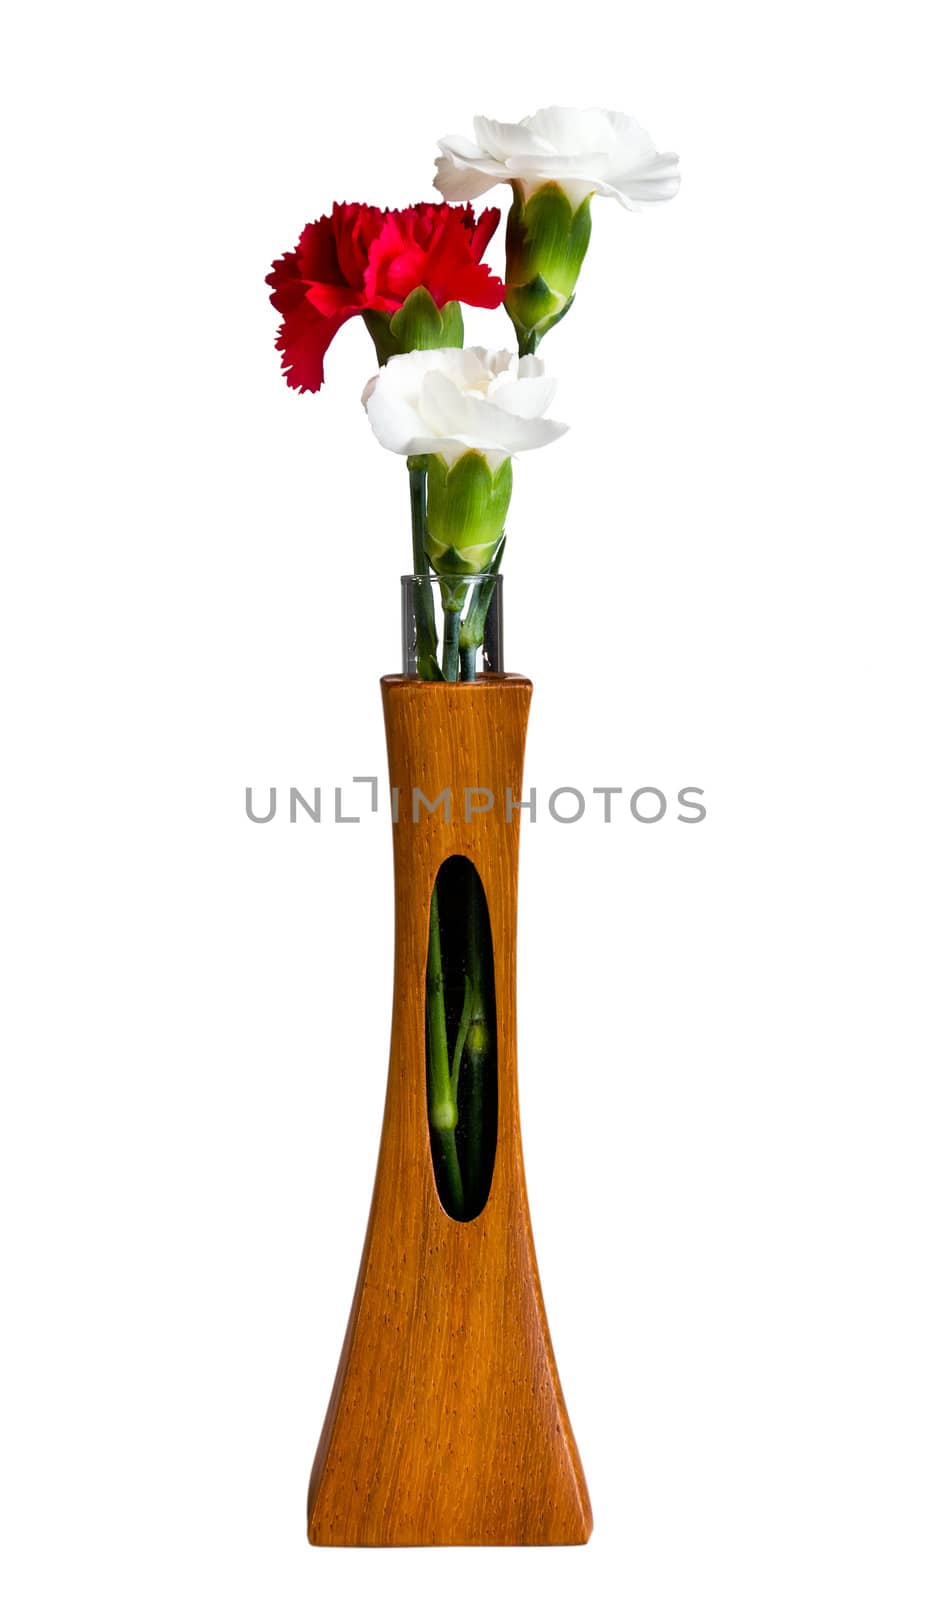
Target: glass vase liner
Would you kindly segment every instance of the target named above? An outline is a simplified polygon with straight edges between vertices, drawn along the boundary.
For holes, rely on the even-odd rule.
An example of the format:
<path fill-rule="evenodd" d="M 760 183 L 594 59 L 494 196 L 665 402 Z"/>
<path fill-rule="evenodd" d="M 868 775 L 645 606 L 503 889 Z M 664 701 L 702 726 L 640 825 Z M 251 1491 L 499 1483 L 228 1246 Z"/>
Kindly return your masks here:
<path fill-rule="evenodd" d="M 307 1522 L 311 1544 L 352 1546 L 581 1544 L 593 1527 L 588 1494 L 556 1367 L 540 1287 L 526 1194 L 517 1091 L 515 995 L 517 872 L 520 810 L 506 810 L 506 795 L 520 799 L 531 682 L 515 675 L 490 674 L 470 683 L 430 682 L 403 675 L 381 680 L 394 817 L 395 949 L 392 1036 L 385 1110 L 372 1204 L 347 1332 L 311 1476 Z M 493 949 L 497 1092 L 497 1127 L 493 1174 L 485 1206 L 472 1221 L 455 1220 L 440 1202 L 433 1165 L 426 1083 L 426 985 L 432 891 L 443 862 L 458 854 L 474 864 L 486 898 Z"/>

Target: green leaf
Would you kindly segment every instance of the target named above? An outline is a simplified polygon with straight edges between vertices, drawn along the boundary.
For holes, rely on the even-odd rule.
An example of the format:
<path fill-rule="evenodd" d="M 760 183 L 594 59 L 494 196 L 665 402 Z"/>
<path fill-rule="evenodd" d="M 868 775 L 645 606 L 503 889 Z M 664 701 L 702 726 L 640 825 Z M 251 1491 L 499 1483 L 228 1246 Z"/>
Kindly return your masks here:
<path fill-rule="evenodd" d="M 513 479 L 512 458 L 508 456 L 502 460 L 492 473 L 492 493 L 498 500 L 501 506 L 501 527 L 503 528 L 513 486 Z"/>
<path fill-rule="evenodd" d="M 463 453 L 449 470 L 442 456 L 429 456 L 426 551 L 433 566 L 439 574 L 458 574 L 485 571 L 494 558 L 500 545 L 512 488 L 512 466 L 510 458 L 505 458 L 493 472 L 481 451 L 470 450 Z"/>
<path fill-rule="evenodd" d="M 556 293 L 540 275 L 530 282 L 510 289 L 506 292 L 505 306 L 516 328 L 526 330 L 543 327 L 559 314 L 567 298 Z"/>
<path fill-rule="evenodd" d="M 558 183 L 542 184 L 525 204 L 517 187 L 507 223 L 507 289 L 505 306 L 517 332 L 521 351 L 533 351 L 543 336 L 564 317 L 572 305 L 574 291 L 591 236 L 591 196 L 587 196 L 575 209 Z"/>
<path fill-rule="evenodd" d="M 400 309 L 391 316 L 389 327 L 399 353 L 420 349 L 432 349 L 450 346 L 461 346 L 464 334 L 461 308 L 458 302 L 451 302 L 440 312 L 428 290 L 422 285 L 411 292 Z"/>
<path fill-rule="evenodd" d="M 534 193 L 525 206 L 523 220 L 533 264 L 542 278 L 565 298 L 572 288 L 580 263 L 576 264 L 575 272 L 570 269 L 569 252 L 573 219 L 573 210 L 567 197 L 557 183 L 543 186 Z M 566 286 L 560 281 L 566 277 Z"/>
<path fill-rule="evenodd" d="M 517 194 L 509 214 L 507 234 L 507 282 L 510 290 L 516 290 L 541 278 L 550 290 L 566 301 L 572 294 L 588 247 L 591 231 L 590 195 L 575 209 L 558 183 L 548 183 L 538 188 L 525 204 Z"/>
<path fill-rule="evenodd" d="M 385 313 L 368 310 L 362 313 L 362 319 L 373 341 L 379 366 L 384 367 L 392 354 L 398 353 L 396 342 L 390 332 L 390 315 Z"/>
<path fill-rule="evenodd" d="M 414 350 L 463 346 L 464 332 L 461 304 L 456 301 L 447 302 L 440 310 L 427 289 L 421 285 L 411 292 L 399 309 L 393 315 L 368 309 L 361 314 L 374 343 L 379 366 L 384 366 L 392 356 Z"/>
<path fill-rule="evenodd" d="M 461 305 L 457 300 L 446 303 L 441 309 L 442 331 L 441 347 L 462 348 L 464 339 L 464 326 Z"/>
<path fill-rule="evenodd" d="M 426 547 L 430 562 L 438 575 L 443 577 L 468 576 L 487 571 L 500 542 L 465 547 L 461 550 L 435 540 L 432 535 L 427 534 Z M 451 608 L 443 598 L 444 609 L 462 609 L 460 604 Z"/>
<path fill-rule="evenodd" d="M 549 293 L 543 279 L 537 279 L 533 284 L 525 286 L 506 297 L 505 306 L 517 332 L 522 348 L 534 349 L 542 337 L 566 315 L 572 305 L 575 296 L 571 295 L 564 301 L 557 295 Z"/>

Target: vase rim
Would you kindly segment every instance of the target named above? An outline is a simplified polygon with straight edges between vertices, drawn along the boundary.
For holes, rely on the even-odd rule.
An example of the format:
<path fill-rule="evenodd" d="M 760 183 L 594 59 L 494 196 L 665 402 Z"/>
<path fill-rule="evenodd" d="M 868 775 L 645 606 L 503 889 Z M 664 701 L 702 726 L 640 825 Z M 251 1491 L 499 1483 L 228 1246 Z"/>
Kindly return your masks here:
<path fill-rule="evenodd" d="M 440 574 L 430 572 L 425 574 L 402 574 L 400 580 L 402 584 L 411 584 L 427 582 L 452 584 L 459 582 L 471 583 L 487 580 L 498 583 L 502 582 L 504 574 L 500 573 L 479 572 L 473 573 Z"/>

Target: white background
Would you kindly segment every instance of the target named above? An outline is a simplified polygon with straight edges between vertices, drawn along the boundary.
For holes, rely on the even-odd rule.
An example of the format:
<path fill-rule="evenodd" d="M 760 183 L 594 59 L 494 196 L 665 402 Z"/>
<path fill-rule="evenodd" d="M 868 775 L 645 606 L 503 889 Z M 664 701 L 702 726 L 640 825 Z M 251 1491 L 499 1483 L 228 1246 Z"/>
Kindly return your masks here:
<path fill-rule="evenodd" d="M 4 813 L 3 1407 L 5 1593 L 19 1597 L 395 1595 L 595 1596 L 937 1600 L 943 1591 L 938 568 L 940 315 L 938 67 L 926 6 L 822 3 L 476 8 L 97 3 L 20 8 L 4 49 L 3 343 L 9 461 L 2 594 Z M 264 273 L 335 197 L 399 204 L 430 197 L 435 139 L 483 112 L 511 119 L 552 101 L 631 110 L 683 164 L 678 200 L 641 217 L 597 201 L 592 245 L 571 316 L 544 344 L 568 437 L 518 466 L 506 567 L 507 664 L 536 680 L 527 776 L 544 798 L 556 785 L 703 786 L 710 814 L 698 828 L 589 814 L 579 825 L 524 824 L 519 951 L 521 1093 L 531 1204 L 551 1331 L 597 1518 L 589 1547 L 565 1551 L 323 1552 L 305 1544 L 306 1481 L 342 1339 L 369 1203 L 384 1091 L 392 972 L 391 862 L 386 815 L 350 827 L 287 821 L 286 793 L 385 770 L 377 677 L 398 667 L 398 575 L 409 559 L 404 470 L 375 444 L 357 403 L 372 351 L 357 323 L 338 337 L 319 397 L 292 394 L 280 379 Z M 276 821 L 253 827 L 243 811 L 244 785 L 279 787 Z M 469 314 L 469 338 L 507 343 L 504 314 Z"/>

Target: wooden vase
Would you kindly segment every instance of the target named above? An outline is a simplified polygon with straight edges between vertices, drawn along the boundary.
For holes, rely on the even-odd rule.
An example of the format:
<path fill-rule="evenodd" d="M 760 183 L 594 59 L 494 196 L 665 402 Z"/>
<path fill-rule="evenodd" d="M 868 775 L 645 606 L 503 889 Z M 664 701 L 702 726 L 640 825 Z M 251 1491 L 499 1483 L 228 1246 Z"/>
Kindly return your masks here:
<path fill-rule="evenodd" d="M 517 1092 L 515 997 L 516 904 L 519 810 L 506 808 L 507 796 L 519 800 L 531 683 L 520 676 L 496 675 L 460 685 L 391 675 L 381 681 L 394 812 L 395 932 L 394 1002 L 387 1096 L 372 1206 L 344 1345 L 311 1475 L 308 1508 L 309 1539 L 313 1544 L 352 1546 L 574 1544 L 586 1542 L 593 1527 L 589 1499 L 556 1368 L 540 1287 L 526 1195 Z M 488 902 L 493 940 L 497 1044 L 498 1117 L 494 1172 L 488 1200 L 474 1221 L 456 1221 L 442 1208 L 433 1171 L 426 1095 L 425 988 L 431 892 L 442 862 L 458 853 L 476 867 Z M 448 790 L 450 802 L 429 811 L 415 793 L 432 802 Z"/>

